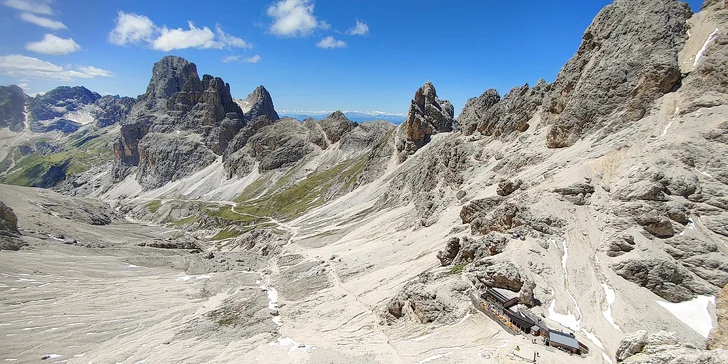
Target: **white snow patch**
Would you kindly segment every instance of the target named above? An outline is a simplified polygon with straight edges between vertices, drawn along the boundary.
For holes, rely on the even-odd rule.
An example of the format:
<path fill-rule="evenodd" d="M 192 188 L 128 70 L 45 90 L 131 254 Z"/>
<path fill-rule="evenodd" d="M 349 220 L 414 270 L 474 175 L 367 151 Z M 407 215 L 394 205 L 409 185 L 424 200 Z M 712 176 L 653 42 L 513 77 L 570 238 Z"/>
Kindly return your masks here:
<path fill-rule="evenodd" d="M 712 178 L 714 177 L 710 174 L 706 172 L 702 171 L 697 168 L 695 168 L 696 171 L 708 177 Z"/>
<path fill-rule="evenodd" d="M 434 335 L 438 334 L 438 332 L 432 332 L 434 333 L 427 334 L 420 337 L 414 338 L 407 341 L 419 342 L 424 340 Z"/>
<path fill-rule="evenodd" d="M 584 330 L 582 330 L 587 338 L 591 341 L 602 350 L 605 350 L 605 348 L 603 344 L 592 332 Z"/>
<path fill-rule="evenodd" d="M 612 314 L 612 305 L 616 299 L 616 294 L 615 290 L 610 287 L 605 283 L 601 283 L 604 290 L 607 303 L 607 309 L 603 311 L 603 315 L 608 322 L 617 330 L 621 332 L 622 331 L 616 323 L 614 318 Z"/>
<path fill-rule="evenodd" d="M 46 354 L 48 355 L 44 355 L 49 359 L 53 359 L 58 358 L 63 356 L 59 354 Z"/>
<path fill-rule="evenodd" d="M 612 361 L 606 353 L 603 352 L 601 353 L 604 360 L 605 361 L 611 364 L 613 363 Z"/>
<path fill-rule="evenodd" d="M 283 324 L 281 322 L 281 318 L 280 316 L 276 316 L 272 318 L 272 321 L 279 326 Z"/>
<path fill-rule="evenodd" d="M 131 268 L 138 268 L 139 266 L 132 264 L 127 264 L 126 267 Z"/>
<path fill-rule="evenodd" d="M 668 130 L 671 126 L 673 122 L 674 121 L 670 121 L 666 126 L 664 129 L 664 130 L 661 136 L 665 136 L 667 134 Z"/>
<path fill-rule="evenodd" d="M 461 324 L 467 320 L 468 318 L 472 316 L 472 313 L 469 313 L 465 315 L 459 322 L 452 326 L 456 326 Z"/>
<path fill-rule="evenodd" d="M 302 343 L 299 343 L 288 337 L 281 337 L 275 342 L 268 343 L 270 346 L 274 346 L 289 347 L 289 354 L 295 351 L 306 352 L 310 349 L 314 349 L 314 347 L 306 345 Z"/>
<path fill-rule="evenodd" d="M 683 230 L 679 235 L 681 236 L 685 234 L 685 232 L 689 229 L 691 230 L 695 230 L 695 222 L 691 219 L 693 218 L 688 218 L 689 222 L 686 229 Z"/>
<path fill-rule="evenodd" d="M 448 353 L 434 355 L 434 356 L 429 357 L 418 362 L 418 364 L 422 364 L 448 356 L 453 354 L 453 352 L 446 352 Z"/>
<path fill-rule="evenodd" d="M 560 314 L 555 311 L 555 304 L 557 300 L 553 299 L 548 309 L 548 318 L 558 323 L 575 331 L 578 331 L 580 327 L 579 322 L 576 317 L 569 310 L 568 314 Z"/>
<path fill-rule="evenodd" d="M 679 303 L 673 303 L 664 301 L 656 300 L 658 304 L 667 310 L 681 321 L 704 337 L 707 338 L 713 327 L 712 318 L 708 310 L 709 304 L 715 305 L 715 296 L 699 296 L 692 300 Z"/>
<path fill-rule="evenodd" d="M 568 249 L 566 244 L 566 240 L 565 240 L 563 241 L 562 242 L 563 249 L 562 264 L 562 269 L 563 267 L 565 277 L 567 277 L 567 269 L 568 253 Z"/>
<path fill-rule="evenodd" d="M 268 308 L 271 310 L 276 310 L 278 306 L 278 294 L 276 289 L 272 287 L 268 287 L 267 291 L 267 295 L 269 300 Z"/>
<path fill-rule="evenodd" d="M 694 64 L 693 66 L 697 66 L 704 53 L 707 49 L 710 43 L 711 42 L 717 37 L 719 28 L 716 28 L 709 36 L 702 47 L 696 55 L 695 59 Z"/>

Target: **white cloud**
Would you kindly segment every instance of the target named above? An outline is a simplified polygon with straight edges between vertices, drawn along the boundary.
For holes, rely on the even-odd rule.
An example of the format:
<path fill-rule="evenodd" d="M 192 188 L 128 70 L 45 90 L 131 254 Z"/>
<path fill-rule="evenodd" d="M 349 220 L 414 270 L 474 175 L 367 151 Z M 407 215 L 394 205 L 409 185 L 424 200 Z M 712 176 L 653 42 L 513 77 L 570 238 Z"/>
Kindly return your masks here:
<path fill-rule="evenodd" d="M 221 43 L 228 47 L 247 48 L 252 48 L 247 42 L 240 38 L 233 36 L 228 33 L 224 32 L 220 26 L 218 25 L 216 28 L 217 37 Z"/>
<path fill-rule="evenodd" d="M 261 57 L 260 56 L 256 54 L 251 57 L 243 59 L 243 62 L 248 63 L 258 63 L 261 59 Z"/>
<path fill-rule="evenodd" d="M 245 58 L 245 57 L 238 55 L 233 55 L 224 57 L 222 60 L 223 63 L 235 62 L 254 63 L 258 63 L 261 59 L 260 55 L 257 55 L 257 54 L 250 57 Z"/>
<path fill-rule="evenodd" d="M 53 13 L 52 9 L 50 6 L 51 0 L 3 0 L 2 4 L 8 7 L 27 12 L 46 15 L 52 15 Z"/>
<path fill-rule="evenodd" d="M 159 27 L 146 16 L 130 13 L 119 12 L 116 21 L 116 26 L 110 33 L 108 37 L 109 42 L 116 45 L 137 44 L 146 44 L 153 49 L 167 52 L 173 50 L 191 48 L 208 49 L 237 48 L 251 48 L 251 45 L 244 40 L 223 31 L 222 27 L 217 24 L 215 32 L 205 26 L 200 28 L 195 26 L 193 22 L 188 21 L 188 29 L 178 28 Z"/>
<path fill-rule="evenodd" d="M 192 21 L 188 22 L 189 29 L 185 30 L 181 28 L 170 29 L 165 26 L 160 30 L 161 34 L 153 41 L 151 45 L 153 49 L 164 51 L 177 50 L 175 49 L 198 48 L 204 49 L 215 48 L 220 49 L 224 46 L 221 42 L 215 41 L 215 35 L 208 27 L 196 28 Z"/>
<path fill-rule="evenodd" d="M 276 35 L 289 37 L 302 36 L 309 36 L 316 28 L 329 29 L 330 25 L 323 21 L 319 22 L 313 14 L 314 6 L 312 0 L 280 0 L 271 5 L 267 10 L 267 13 L 274 21 L 270 28 L 271 33 Z"/>
<path fill-rule="evenodd" d="M 61 29 L 65 29 L 67 28 L 62 22 L 30 13 L 26 12 L 20 13 L 20 19 L 27 22 L 43 27 L 56 30 Z"/>
<path fill-rule="evenodd" d="M 346 43 L 344 41 L 338 40 L 331 36 L 327 36 L 329 37 L 323 38 L 320 42 L 316 43 L 317 47 L 328 49 L 326 48 L 341 48 L 346 47 Z"/>
<path fill-rule="evenodd" d="M 26 45 L 26 49 L 38 53 L 54 55 L 66 55 L 78 51 L 82 47 L 71 38 L 65 39 L 56 36 L 52 34 L 46 34 L 41 41 L 28 43 Z"/>
<path fill-rule="evenodd" d="M 369 28 L 367 24 L 357 19 L 354 27 L 348 30 L 347 30 L 346 34 L 353 35 L 365 35 L 369 33 Z"/>
<path fill-rule="evenodd" d="M 109 42 L 118 45 L 124 45 L 130 43 L 137 44 L 143 42 L 151 42 L 153 35 L 157 30 L 156 26 L 148 17 L 140 15 L 128 13 L 120 11 L 116 20 L 116 26 L 110 33 L 108 38 Z"/>
<path fill-rule="evenodd" d="M 56 81 L 70 81 L 77 78 L 114 77 L 112 72 L 91 66 L 77 66 L 73 67 L 67 66 L 63 67 L 36 58 L 13 54 L 14 55 L 0 56 L 0 74 L 13 77 L 32 79 L 42 79 Z"/>

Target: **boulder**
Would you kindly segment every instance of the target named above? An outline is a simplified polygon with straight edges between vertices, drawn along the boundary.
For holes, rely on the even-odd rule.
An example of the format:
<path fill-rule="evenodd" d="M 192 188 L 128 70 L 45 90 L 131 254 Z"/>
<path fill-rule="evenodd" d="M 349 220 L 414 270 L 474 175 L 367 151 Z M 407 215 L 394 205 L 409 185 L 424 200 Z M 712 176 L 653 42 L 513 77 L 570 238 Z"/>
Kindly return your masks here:
<path fill-rule="evenodd" d="M 512 180 L 503 180 L 498 183 L 496 193 L 500 196 L 508 196 L 522 186 L 522 182 L 520 179 Z"/>
<path fill-rule="evenodd" d="M 0 200 L 0 235 L 14 235 L 19 233 L 17 225 L 18 221 L 17 217 L 14 212 L 13 209 L 6 205 Z"/>
<path fill-rule="evenodd" d="M 525 280 L 521 273 L 524 269 L 512 262 L 508 261 L 495 261 L 491 259 L 482 259 L 473 263 L 469 270 L 472 275 L 471 282 L 479 289 L 483 289 L 486 287 L 491 287 L 507 289 L 518 293 L 524 285 Z"/>
<path fill-rule="evenodd" d="M 595 190 L 591 184 L 587 183 L 575 183 L 569 186 L 554 189 L 554 192 L 561 195 L 570 202 L 576 205 L 583 205 L 588 204 L 591 196 Z"/>
<path fill-rule="evenodd" d="M 442 266 L 446 266 L 451 264 L 460 251 L 460 239 L 457 237 L 451 237 L 446 245 L 445 251 L 438 251 L 437 256 Z"/>

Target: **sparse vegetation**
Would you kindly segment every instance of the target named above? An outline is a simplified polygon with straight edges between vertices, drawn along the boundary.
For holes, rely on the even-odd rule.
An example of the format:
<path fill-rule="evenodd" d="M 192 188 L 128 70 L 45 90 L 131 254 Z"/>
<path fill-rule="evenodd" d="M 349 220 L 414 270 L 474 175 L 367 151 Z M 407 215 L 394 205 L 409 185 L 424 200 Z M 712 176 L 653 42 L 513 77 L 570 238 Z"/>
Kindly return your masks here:
<path fill-rule="evenodd" d="M 154 200 L 147 203 L 146 207 L 149 212 L 153 213 L 156 213 L 159 209 L 161 205 L 161 200 Z"/>
<path fill-rule="evenodd" d="M 172 224 L 178 227 L 180 227 L 186 225 L 195 223 L 200 221 L 202 219 L 198 216 L 189 216 L 172 222 Z"/>
<path fill-rule="evenodd" d="M 362 173 L 366 164 L 366 155 L 359 158 L 343 162 L 327 170 L 313 174 L 293 186 L 283 188 L 279 192 L 250 200 L 245 200 L 244 197 L 252 194 L 247 188 L 238 199 L 239 204 L 235 210 L 240 213 L 258 216 L 268 216 L 286 219 L 292 219 L 303 214 L 313 208 L 320 206 L 331 197 L 349 189 Z"/>
<path fill-rule="evenodd" d="M 461 263 L 454 266 L 453 267 L 449 272 L 451 274 L 460 274 L 468 263 Z"/>
<path fill-rule="evenodd" d="M 210 240 L 215 241 L 224 240 L 234 238 L 240 235 L 242 233 L 236 228 L 225 228 L 212 237 Z"/>

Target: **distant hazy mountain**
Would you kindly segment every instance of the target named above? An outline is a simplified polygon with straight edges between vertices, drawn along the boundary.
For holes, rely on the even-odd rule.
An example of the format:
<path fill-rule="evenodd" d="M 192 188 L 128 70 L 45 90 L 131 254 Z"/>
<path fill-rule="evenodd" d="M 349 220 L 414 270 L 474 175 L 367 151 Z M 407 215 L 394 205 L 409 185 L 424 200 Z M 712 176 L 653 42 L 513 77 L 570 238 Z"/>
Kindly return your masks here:
<path fill-rule="evenodd" d="M 348 111 L 344 113 L 348 119 L 358 122 L 363 122 L 377 120 L 384 120 L 389 121 L 395 124 L 400 124 L 405 120 L 406 114 L 389 113 L 376 111 L 370 112 Z M 279 112 L 282 117 L 291 117 L 299 120 L 303 120 L 310 117 L 319 120 L 323 119 L 332 113 L 331 111 L 312 111 L 290 110 L 284 110 Z"/>

